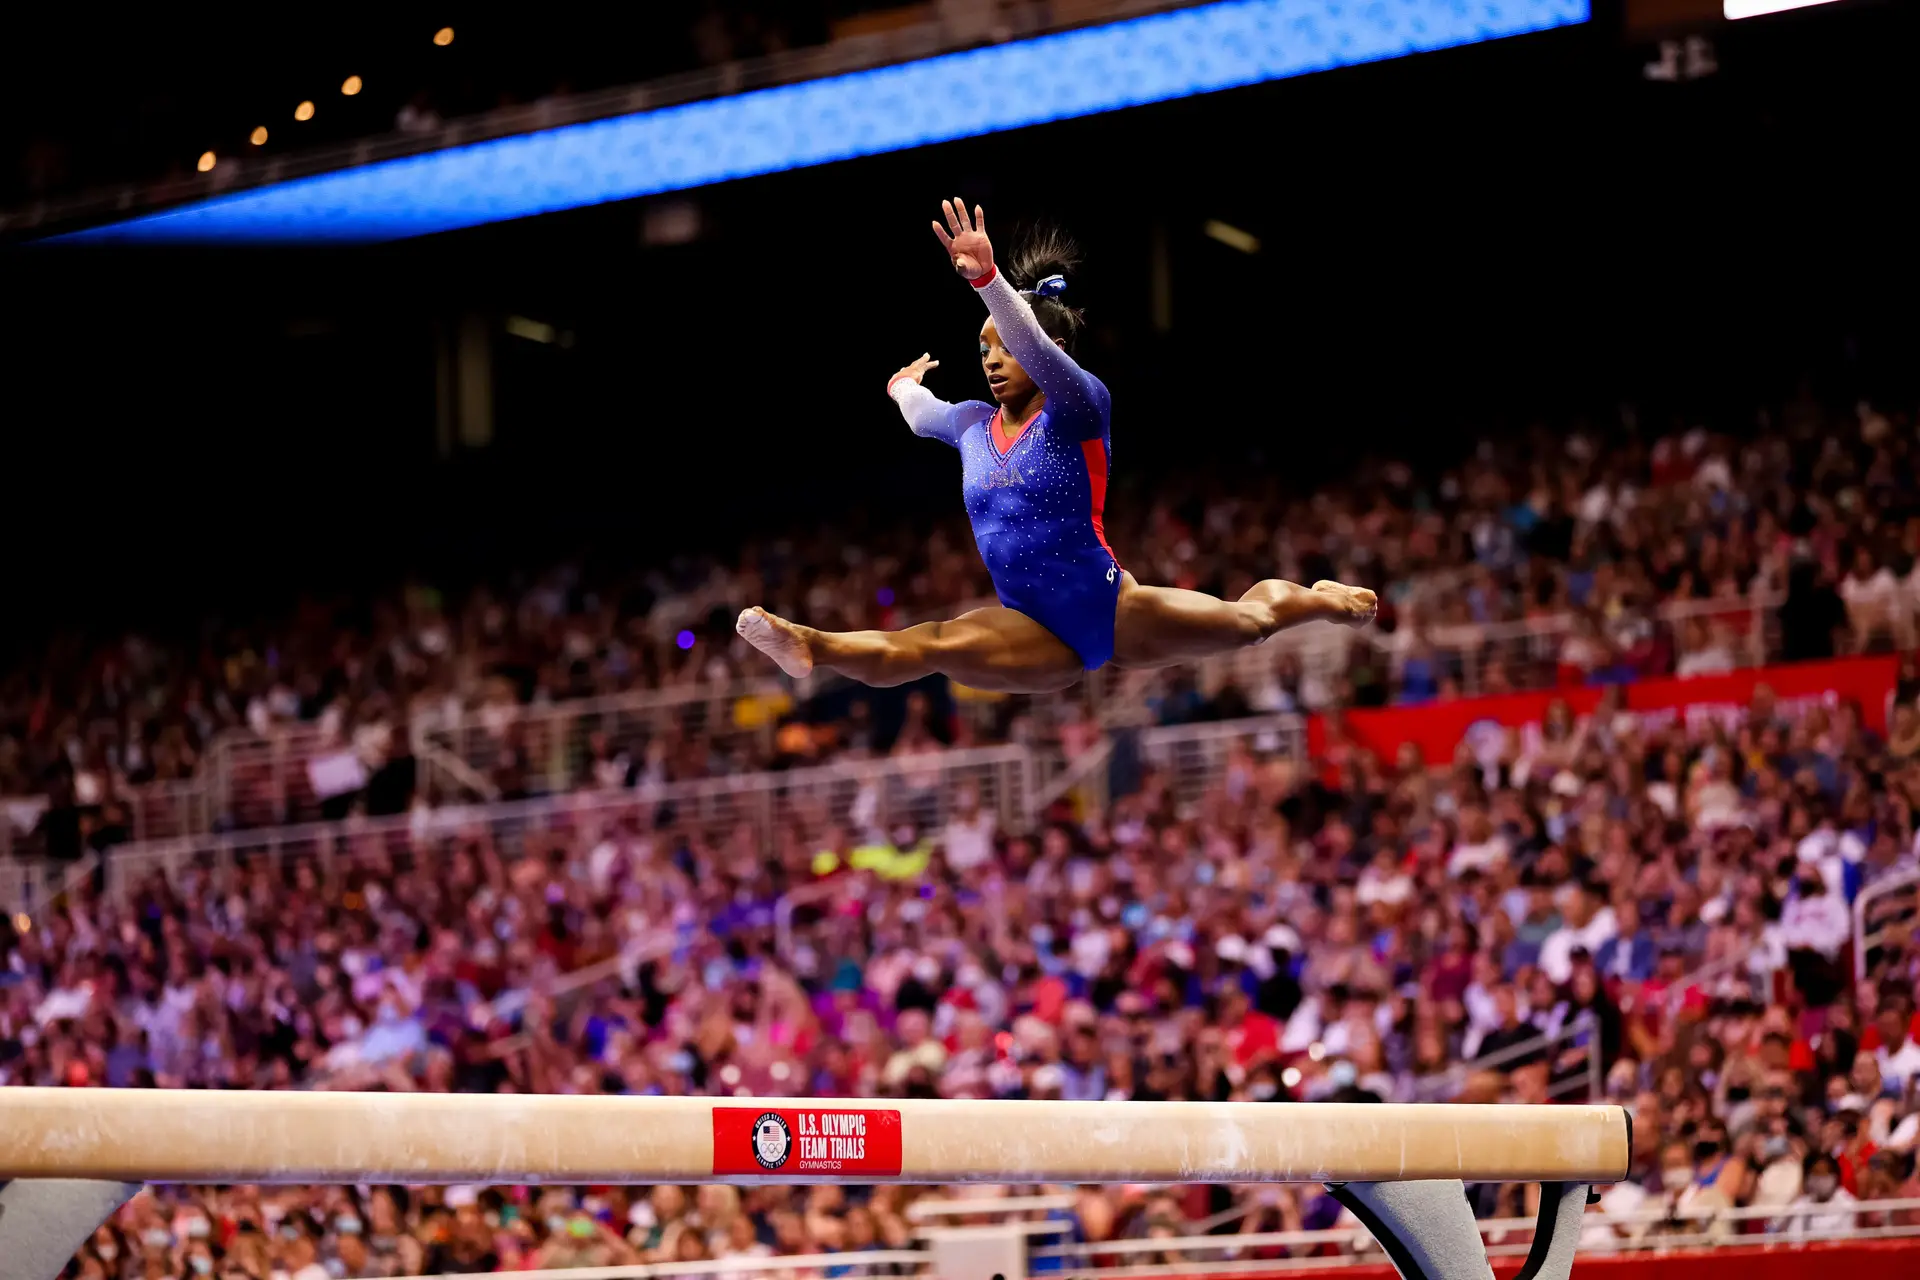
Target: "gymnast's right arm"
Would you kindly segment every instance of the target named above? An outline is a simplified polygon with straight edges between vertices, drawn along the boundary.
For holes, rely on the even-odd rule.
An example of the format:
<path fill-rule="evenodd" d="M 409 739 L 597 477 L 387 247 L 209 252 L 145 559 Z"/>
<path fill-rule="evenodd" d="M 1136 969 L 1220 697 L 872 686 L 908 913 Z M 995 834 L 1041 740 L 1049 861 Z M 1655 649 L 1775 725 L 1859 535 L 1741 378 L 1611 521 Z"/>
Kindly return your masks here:
<path fill-rule="evenodd" d="M 959 435 L 956 406 L 939 399 L 921 385 L 921 379 L 928 370 L 938 367 L 939 362 L 924 354 L 920 358 L 903 368 L 889 380 L 887 392 L 900 408 L 908 424 L 915 434 L 941 440 L 957 448 Z"/>

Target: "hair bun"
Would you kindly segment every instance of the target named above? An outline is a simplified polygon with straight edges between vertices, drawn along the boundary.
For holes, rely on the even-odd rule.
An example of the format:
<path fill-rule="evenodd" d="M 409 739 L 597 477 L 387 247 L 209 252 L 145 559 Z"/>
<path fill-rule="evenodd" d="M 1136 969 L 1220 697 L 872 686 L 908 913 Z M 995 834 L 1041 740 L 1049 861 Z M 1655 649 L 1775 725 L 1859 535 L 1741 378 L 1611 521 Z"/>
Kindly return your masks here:
<path fill-rule="evenodd" d="M 1063 274 L 1054 274 L 1039 280 L 1035 285 L 1032 291 L 1040 297 L 1056 297 L 1065 292 L 1068 284 Z"/>

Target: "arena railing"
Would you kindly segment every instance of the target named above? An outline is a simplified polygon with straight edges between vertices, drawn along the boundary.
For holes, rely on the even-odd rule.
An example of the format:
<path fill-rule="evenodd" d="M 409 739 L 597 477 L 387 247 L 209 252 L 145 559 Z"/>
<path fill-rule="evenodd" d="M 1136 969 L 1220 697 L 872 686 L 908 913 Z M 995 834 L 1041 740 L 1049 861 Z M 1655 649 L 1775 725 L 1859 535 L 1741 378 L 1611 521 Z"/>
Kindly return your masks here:
<path fill-rule="evenodd" d="M 587 827 L 608 832 L 624 825 L 650 831 L 655 814 L 670 809 L 678 825 L 715 844 L 749 831 L 759 850 L 772 854 L 780 830 L 791 825 L 816 837 L 831 825 L 850 825 L 886 831 L 905 821 L 925 832 L 943 823 L 954 788 L 962 781 L 973 783 L 984 805 L 1009 825 L 1024 822 L 1034 757 L 1025 747 L 1009 746 L 951 751 L 896 760 L 858 760 L 781 772 L 758 772 L 623 789 L 425 810 L 393 817 L 265 828 L 118 846 L 104 861 L 108 896 L 121 899 L 135 882 L 157 872 L 172 877 L 190 868 L 230 869 L 262 859 L 281 865 L 310 860 L 325 872 L 365 851 L 404 852 L 417 842 L 452 841 L 483 830 L 508 857 Z"/>
<path fill-rule="evenodd" d="M 122 218 L 170 206 L 290 180 L 510 136 L 901 63 L 991 43 L 1005 43 L 1083 25 L 1103 24 L 1194 4 L 1199 0 L 963 0 L 932 7 L 929 20 L 837 39 L 827 44 L 735 61 L 628 86 L 552 98 L 451 120 L 432 131 L 371 136 L 348 144 L 265 157 L 230 156 L 205 174 L 150 183 L 124 184 L 0 211 L 0 235 L 44 234 L 107 218 Z"/>
<path fill-rule="evenodd" d="M 1562 1028 L 1481 1057 L 1449 1066 L 1445 1071 L 1415 1080 L 1414 1092 L 1421 1101 L 1453 1101 L 1469 1088 L 1475 1078 L 1494 1073 L 1504 1074 L 1537 1061 L 1549 1067 L 1549 1078 L 1543 1093 L 1543 1101 L 1560 1102 L 1575 1100 L 1598 1101 L 1604 1097 L 1604 1065 L 1599 1049 L 1599 1031 L 1592 1014 L 1582 1010 Z M 1568 1059 L 1577 1060 L 1578 1066 L 1568 1070 Z"/>
<path fill-rule="evenodd" d="M 796 701 L 793 685 L 768 678 L 699 684 L 543 704 L 466 710 L 455 719 L 422 724 L 415 735 L 415 748 L 435 745 L 482 774 L 490 768 L 502 742 L 510 738 L 529 761 L 529 789 L 539 794 L 559 794 L 577 788 L 589 768 L 592 736 L 604 732 L 613 744 L 626 747 L 657 739 L 702 738 L 723 748 L 741 740 L 770 744 L 779 717 L 771 710 L 746 725 L 735 722 L 742 703 L 757 702 L 774 709 Z"/>
<path fill-rule="evenodd" d="M 1795 1242 L 1920 1238 L 1920 1199 L 1888 1199 L 1832 1208 L 1787 1207 L 1783 1205 L 1645 1210 L 1623 1213 L 1590 1211 L 1581 1218 L 1582 1237 L 1575 1256 L 1614 1254 L 1681 1248 L 1731 1249 Z M 1336 1227 L 1327 1229 L 1174 1236 L 1041 1246 L 1029 1250 L 1030 1261 L 1055 1263 L 1074 1275 L 1129 1276 L 1212 1275 L 1322 1268 L 1378 1256 L 1378 1247 L 1365 1227 Z M 1526 1256 L 1533 1246 L 1533 1218 L 1490 1218 L 1475 1221 L 1490 1258 Z M 1916 1215 L 1914 1224 L 1876 1226 L 1858 1224 L 1895 1213 Z M 1856 1226 L 1837 1227 L 1809 1221 L 1810 1216 L 1853 1214 Z M 1251 1250 L 1301 1250 L 1290 1257 L 1248 1259 L 1236 1256 Z M 1133 1261 L 1143 1255 L 1174 1255 L 1178 1261 L 1144 1264 Z M 1319 1252 L 1327 1247 L 1340 1251 L 1334 1258 Z M 1757 1222 L 1762 1230 L 1740 1230 Z"/>
<path fill-rule="evenodd" d="M 895 1276 L 938 1276 L 933 1251 L 906 1249 L 878 1249 L 819 1254 L 742 1256 L 696 1261 L 491 1273 L 525 1280 L 706 1280 L 711 1277 L 732 1280 L 765 1275 L 776 1280 L 822 1280 L 826 1277 L 847 1278 L 872 1275 Z M 450 1280 L 443 1274 L 397 1277 L 393 1280 Z"/>
<path fill-rule="evenodd" d="M 1272 757 L 1283 756 L 1297 767 L 1306 764 L 1306 722 L 1300 717 L 1288 713 L 1154 727 L 1138 731 L 1137 744 L 1142 761 L 1166 772 L 1177 799 L 1193 802 L 1221 782 L 1232 760 L 1242 751 Z"/>
<path fill-rule="evenodd" d="M 1857 893 L 1852 908 L 1852 940 L 1854 975 L 1857 982 L 1864 982 L 1870 976 L 1870 953 L 1894 946 L 1904 951 L 1912 942 L 1915 931 L 1920 927 L 1920 866 L 1893 870 L 1872 880 Z"/>
<path fill-rule="evenodd" d="M 308 860 L 327 873 L 365 851 L 405 851 L 417 841 L 454 840 L 482 830 L 509 856 L 588 826 L 609 831 L 623 824 L 650 830 L 656 814 L 671 811 L 676 822 L 715 844 L 746 831 L 758 849 L 773 853 L 786 830 L 814 840 L 833 827 L 888 833 L 904 822 L 926 837 L 947 821 L 960 786 L 968 784 L 1005 830 L 1028 825 L 1047 796 L 1040 783 L 1062 771 L 1055 751 L 1019 744 L 880 759 L 853 759 L 805 769 L 748 773 L 615 790 L 585 790 L 557 796 L 417 810 L 406 815 L 278 826 L 122 844 L 99 860 L 105 891 L 120 901 L 133 885 L 156 873 L 171 877 L 191 868 L 228 870 L 262 860 L 281 867 Z M 1255 752 L 1301 751 L 1305 727 L 1294 717 L 1253 718 L 1148 730 L 1149 751 L 1170 764 L 1177 795 L 1191 801 L 1221 781 L 1233 740 L 1245 741 Z M 12 881 L 0 870 L 0 907 L 17 911 L 47 900 L 69 870 L 15 861 Z M 91 878 L 94 864 L 88 862 L 80 878 Z"/>
<path fill-rule="evenodd" d="M 60 902 L 76 889 L 91 879 L 100 865 L 99 854 L 90 852 L 72 864 L 45 859 L 0 857 L 0 909 L 32 916 Z"/>
<path fill-rule="evenodd" d="M 1710 961 L 1683 975 L 1670 984 L 1664 997 L 1664 1013 L 1668 1018 L 1676 1017 L 1695 992 L 1709 1000 L 1733 998 L 1765 1004 L 1770 1001 L 1776 970 L 1765 958 L 1767 952 L 1757 944 Z"/>
<path fill-rule="evenodd" d="M 1378 1246 L 1364 1226 L 1331 1229 L 1120 1240 L 1029 1248 L 1027 1263 L 1063 1263 L 1042 1273 L 1081 1276 L 1189 1276 L 1320 1270 L 1379 1259 Z M 1648 1210 L 1622 1215 L 1590 1210 L 1581 1220 L 1583 1235 L 1575 1254 L 1577 1258 L 1684 1248 L 1721 1251 L 1777 1245 L 1788 1238 L 1796 1244 L 1920 1238 L 1920 1226 L 1834 1228 L 1818 1227 L 1795 1233 L 1729 1233 L 1718 1226 L 1781 1218 L 1779 1206 L 1754 1209 L 1689 1211 L 1678 1215 Z M 942 1274 L 936 1263 L 937 1248 L 716 1259 L 693 1263 L 676 1262 L 500 1273 L 522 1280 L 671 1280 L 718 1275 L 800 1277 L 870 1274 L 877 1269 L 909 1268 L 907 1275 Z M 1482 1219 L 1476 1223 L 1490 1258 L 1524 1256 L 1531 1248 L 1532 1219 Z M 949 1202 L 963 1213 L 1025 1212 L 1045 1206 L 1071 1208 L 1074 1198 L 1040 1196 Z M 1920 1210 L 1920 1199 L 1860 1201 L 1853 1210 L 1862 1219 Z M 1306 1250 L 1302 1256 L 1242 1260 L 1233 1256 L 1247 1249 Z M 1180 1254 L 1180 1262 L 1156 1265 L 1131 1261 L 1142 1253 Z M 1622 1229 L 1641 1233 L 1601 1244 L 1599 1232 Z M 1071 1224 L 1055 1221 L 1011 1225 L 1066 1230 Z M 441 1280 L 415 1275 L 397 1280 Z"/>
<path fill-rule="evenodd" d="M 529 780 L 534 794 L 556 794 L 576 787 L 586 765 L 591 733 L 604 728 L 625 746 L 637 739 L 688 733 L 715 735 L 723 749 L 739 737 L 767 738 L 773 726 L 735 727 L 730 720 L 742 698 L 791 698 L 791 689 L 776 679 L 678 686 L 555 703 L 462 707 L 455 718 L 427 717 L 418 722 L 412 745 L 421 767 L 423 789 L 443 781 L 436 798 L 491 799 L 489 774 L 504 739 L 533 754 Z M 209 833 L 226 826 L 249 828 L 318 820 L 323 806 L 309 771 L 318 760 L 353 751 L 352 743 L 310 724 L 287 724 L 263 732 L 232 728 L 214 735 L 191 778 L 138 784 L 120 789 L 135 843 Z M 10 858 L 33 859 L 43 852 L 36 838 L 19 835 L 0 817 L 0 865 Z"/>

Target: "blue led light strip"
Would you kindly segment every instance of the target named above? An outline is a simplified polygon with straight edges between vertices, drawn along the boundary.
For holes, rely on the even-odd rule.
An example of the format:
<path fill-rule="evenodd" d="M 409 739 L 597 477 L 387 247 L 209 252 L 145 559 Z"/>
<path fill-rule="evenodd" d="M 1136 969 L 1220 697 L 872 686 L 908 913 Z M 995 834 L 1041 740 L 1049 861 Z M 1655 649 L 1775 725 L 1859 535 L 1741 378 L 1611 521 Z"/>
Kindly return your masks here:
<path fill-rule="evenodd" d="M 1589 0 L 1229 0 L 1219 3 L 893 66 L 501 139 L 275 184 L 57 238 L 87 241 L 379 241 L 427 234 L 937 143 L 1583 22 L 1590 17 Z"/>

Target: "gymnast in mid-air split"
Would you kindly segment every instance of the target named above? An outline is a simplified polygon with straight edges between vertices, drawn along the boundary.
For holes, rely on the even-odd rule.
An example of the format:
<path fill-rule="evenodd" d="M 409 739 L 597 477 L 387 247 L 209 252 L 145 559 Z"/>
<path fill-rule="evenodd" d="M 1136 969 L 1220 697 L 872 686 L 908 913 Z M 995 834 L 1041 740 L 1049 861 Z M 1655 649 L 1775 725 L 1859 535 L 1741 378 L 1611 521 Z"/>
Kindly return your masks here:
<path fill-rule="evenodd" d="M 824 632 L 778 617 L 757 606 L 741 612 L 736 631 L 794 678 L 823 667 L 872 686 L 894 686 L 937 673 L 984 692 L 1035 693 L 1062 689 L 1110 662 L 1127 669 L 1176 665 L 1262 642 L 1278 631 L 1318 620 L 1363 627 L 1376 616 L 1374 592 L 1325 580 L 1308 588 L 1276 579 L 1259 582 L 1235 602 L 1184 589 L 1143 585 L 1119 566 L 1103 535 L 1103 510 L 1111 458 L 1109 389 L 1072 358 L 1083 317 L 1059 299 L 1077 255 L 1057 234 L 1036 235 L 1004 268 L 996 262 L 980 208 L 943 200 L 944 225 L 932 224 L 956 271 L 980 294 L 990 315 L 979 335 L 980 360 L 994 403 L 944 403 L 920 384 L 937 362 L 924 355 L 894 375 L 887 389 L 915 434 L 941 440 L 961 453 L 964 498 L 976 542 L 1001 604 L 895 631 Z"/>

